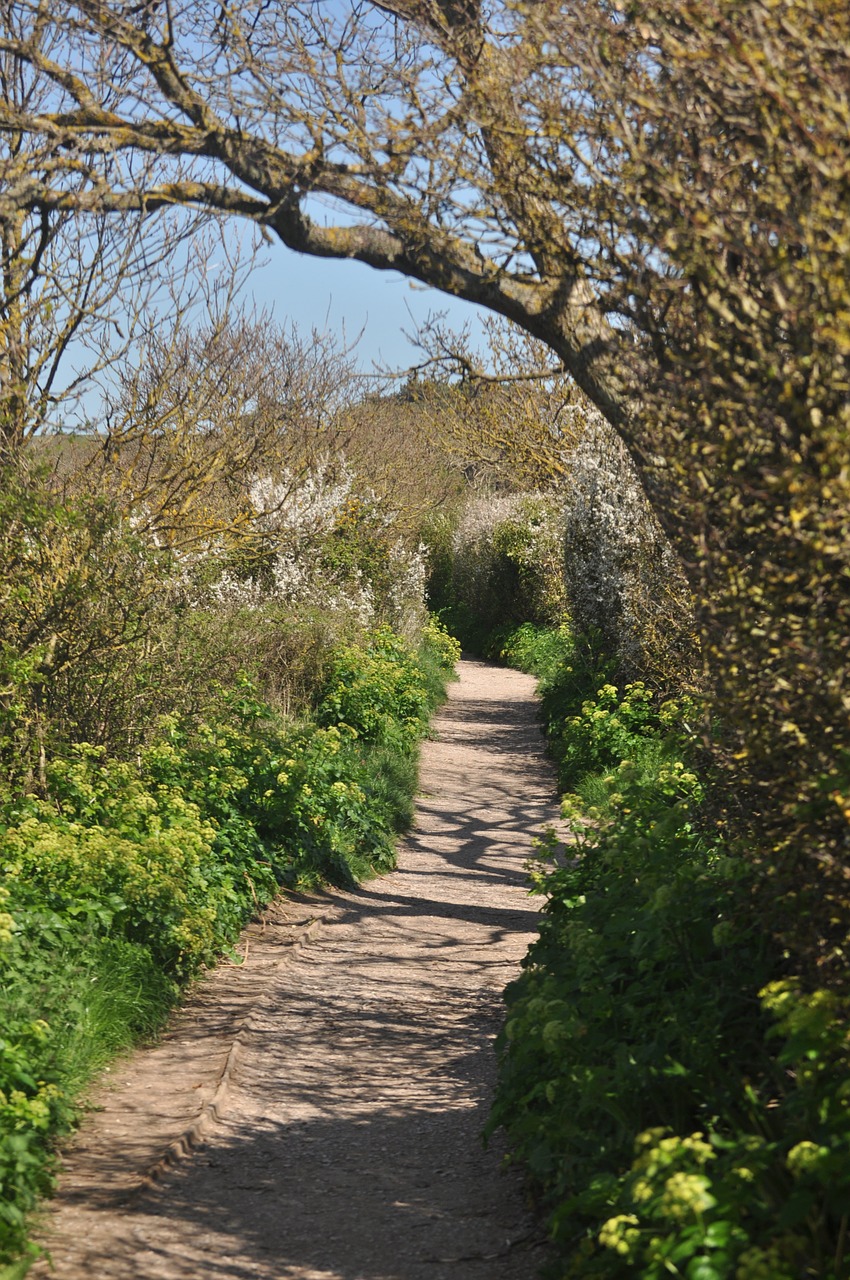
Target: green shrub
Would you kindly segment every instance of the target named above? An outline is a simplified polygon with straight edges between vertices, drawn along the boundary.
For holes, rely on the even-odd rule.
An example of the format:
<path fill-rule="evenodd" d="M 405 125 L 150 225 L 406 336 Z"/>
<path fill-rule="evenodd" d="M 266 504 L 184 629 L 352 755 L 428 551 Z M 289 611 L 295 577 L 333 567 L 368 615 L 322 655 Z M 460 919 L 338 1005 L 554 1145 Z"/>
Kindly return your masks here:
<path fill-rule="evenodd" d="M 538 626 L 558 625 L 566 615 L 560 500 L 554 495 L 529 494 L 470 498 L 455 528 L 445 521 L 435 522 L 430 535 L 428 605 L 444 619 L 469 650 L 496 657 L 501 637 L 528 619 Z"/>
<path fill-rule="evenodd" d="M 626 760 L 598 779 L 601 804 L 588 808 L 577 795 L 568 796 L 564 805 L 577 837 L 576 857 L 553 865 L 541 860 L 532 874 L 536 888 L 548 896 L 538 939 L 529 951 L 523 975 L 508 992 L 509 1011 L 496 1121 L 506 1122 L 517 1149 L 554 1204 L 591 1184 L 601 1170 L 617 1168 L 630 1152 L 635 1133 L 654 1125 L 692 1125 L 702 1099 L 710 1095 L 720 1107 L 737 1082 L 728 1077 L 729 1045 L 756 1050 L 754 977 L 763 965 L 758 934 L 740 924 L 738 865 L 704 839 L 697 818 L 703 790 L 697 777 L 669 748 L 639 764 Z M 611 749 L 603 731 L 600 755 Z M 608 710 L 609 694 L 604 690 L 600 710 Z"/>
<path fill-rule="evenodd" d="M 461 645 L 458 639 L 450 633 L 442 621 L 434 615 L 430 615 L 423 630 L 419 661 L 429 662 L 436 666 L 442 676 L 442 683 L 433 689 L 432 697 L 438 702 L 444 695 L 445 689 L 445 678 L 451 676 L 457 663 L 461 657 Z"/>
<path fill-rule="evenodd" d="M 599 1177 L 584 1192 L 563 1203 L 555 1216 L 559 1225 L 593 1223 L 580 1246 L 565 1261 L 564 1277 L 638 1276 L 653 1280 L 679 1275 L 694 1280 L 794 1280 L 803 1275 L 838 1280 L 846 1274 L 846 1236 L 850 1187 L 850 1124 L 847 1105 L 848 1071 L 847 1002 L 824 990 L 805 993 L 799 983 L 789 979 L 770 982 L 760 993 L 762 1010 L 773 1022 L 767 1033 L 769 1041 L 782 1042 L 760 1084 L 738 1078 L 738 1097 L 718 1115 L 705 1111 L 701 1130 L 691 1132 L 659 1126 L 637 1134 L 631 1159 L 616 1176 Z"/>
<path fill-rule="evenodd" d="M 425 731 L 429 711 L 428 694 L 416 657 L 403 640 L 385 627 L 370 634 L 363 645 L 342 646 L 336 653 L 326 682 L 318 695 L 316 713 L 319 723 L 325 725 L 346 725 L 363 742 L 408 749 Z"/>
<path fill-rule="evenodd" d="M 527 621 L 508 633 L 502 641 L 498 654 L 499 659 L 510 666 L 537 676 L 543 687 L 551 683 L 565 662 L 574 652 L 574 644 L 571 633 L 565 623 L 557 629 L 539 627 Z"/>
<path fill-rule="evenodd" d="M 70 911 L 54 911 L 40 900 L 31 886 L 15 883 L 15 898 L 7 887 L 0 888 L 0 901 L 14 912 L 4 911 L 7 923 L 0 941 L 0 1242 L 0 1262 L 15 1256 L 26 1248 L 28 1214 L 40 1196 L 51 1191 L 54 1171 L 53 1146 L 56 1136 L 68 1130 L 76 1120 L 75 1096 L 91 1075 L 117 1052 L 157 1029 L 176 998 L 176 986 L 162 972 L 146 947 L 109 936 L 110 912 L 103 904 L 75 903 Z"/>
<path fill-rule="evenodd" d="M 232 945 L 248 917 L 283 885 L 305 888 L 327 882 L 345 887 L 394 865 L 393 834 L 409 820 L 417 773 L 416 748 L 455 651 L 454 642 L 434 626 L 424 641 L 428 662 L 385 628 L 359 646 L 343 644 L 329 656 L 329 676 L 314 720 L 287 722 L 260 698 L 253 682 L 244 675 L 230 687 L 208 689 L 206 715 L 162 716 L 155 734 L 133 762 L 110 759 L 102 746 L 79 744 L 45 762 L 46 795 L 8 796 L 0 812 L 0 1025 L 0 1262 L 17 1256 L 25 1245 L 27 1213 L 51 1185 L 54 1139 L 74 1122 L 76 1093 L 111 1054 L 158 1028 L 185 980 Z"/>
<path fill-rule="evenodd" d="M 500 1080 L 489 1128 L 506 1127 L 517 1159 L 524 1162 L 547 1214 L 556 1251 L 552 1276 L 703 1280 L 840 1280 L 845 1276 L 850 1153 L 848 1004 L 840 996 L 776 976 L 782 961 L 752 912 L 753 876 L 745 859 L 729 855 L 725 838 L 705 815 L 705 783 L 689 762 L 693 706 L 687 701 L 656 703 L 639 683 L 620 691 L 605 683 L 589 698 L 573 653 L 558 659 L 544 701 L 569 710 L 553 739 L 573 788 L 563 803 L 576 843 L 566 854 L 549 841 L 531 868 L 533 888 L 547 896 L 538 939 L 531 947 L 521 976 L 507 991 L 508 1015 L 501 1041 Z M 524 655 L 539 645 L 535 637 L 523 636 L 515 647 Z"/>

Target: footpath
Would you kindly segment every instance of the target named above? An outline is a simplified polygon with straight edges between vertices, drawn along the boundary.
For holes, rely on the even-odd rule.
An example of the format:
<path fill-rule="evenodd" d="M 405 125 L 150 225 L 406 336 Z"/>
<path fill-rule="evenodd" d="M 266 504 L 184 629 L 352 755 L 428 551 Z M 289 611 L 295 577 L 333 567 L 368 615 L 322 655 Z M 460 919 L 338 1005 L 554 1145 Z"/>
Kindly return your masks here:
<path fill-rule="evenodd" d="M 496 1075 L 493 1042 L 501 1021 L 501 991 L 515 974 L 534 932 L 536 901 L 525 892 L 523 865 L 542 826 L 556 819 L 554 776 L 543 754 L 530 676 L 465 660 L 423 751 L 420 796 L 414 828 L 400 847 L 399 870 L 351 891 L 278 902 L 242 937 L 240 964 L 224 965 L 200 982 L 160 1043 L 115 1065 L 94 1098 L 96 1106 L 68 1151 L 58 1196 L 46 1210 L 40 1239 L 53 1256 L 36 1264 L 29 1276 L 76 1280 L 457 1280 L 533 1280 L 545 1257 L 539 1229 L 527 1211 L 518 1174 L 503 1172 L 500 1144 L 480 1142 Z"/>

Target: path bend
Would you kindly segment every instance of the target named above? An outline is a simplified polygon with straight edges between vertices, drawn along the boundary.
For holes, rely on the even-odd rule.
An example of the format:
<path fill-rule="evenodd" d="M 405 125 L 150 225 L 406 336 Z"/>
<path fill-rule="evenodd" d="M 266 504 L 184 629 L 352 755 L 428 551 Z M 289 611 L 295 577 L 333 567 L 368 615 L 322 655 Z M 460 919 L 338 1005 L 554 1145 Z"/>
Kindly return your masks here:
<path fill-rule="evenodd" d="M 279 903 L 246 933 L 247 959 L 242 967 L 222 967 L 203 981 L 160 1044 L 117 1065 L 68 1156 L 67 1169 L 41 1235 L 54 1263 L 39 1262 L 30 1275 L 76 1280 L 445 1280 L 534 1280 L 543 1257 L 539 1230 L 526 1211 L 519 1179 L 501 1172 L 499 1150 L 480 1144 L 495 1077 L 493 1041 L 501 1019 L 501 991 L 516 971 L 535 929 L 535 901 L 525 893 L 523 868 L 533 837 L 556 818 L 554 775 L 544 757 L 530 676 L 465 660 L 424 751 L 416 823 L 400 849 L 399 869 L 352 892 Z"/>

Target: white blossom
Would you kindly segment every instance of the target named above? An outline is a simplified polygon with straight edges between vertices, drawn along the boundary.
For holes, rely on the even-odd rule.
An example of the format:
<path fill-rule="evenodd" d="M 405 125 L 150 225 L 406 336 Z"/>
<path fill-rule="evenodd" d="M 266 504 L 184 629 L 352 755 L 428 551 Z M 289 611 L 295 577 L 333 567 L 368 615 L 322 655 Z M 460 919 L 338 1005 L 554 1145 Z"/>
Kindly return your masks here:
<path fill-rule="evenodd" d="M 624 674 L 639 675 L 660 664 L 669 676 L 673 668 L 689 662 L 687 650 L 691 604 L 682 568 L 652 511 L 626 447 L 599 414 L 590 413 L 584 435 L 569 456 L 569 475 L 565 485 L 564 526 L 565 567 L 570 608 L 577 631 L 597 630 Z"/>
<path fill-rule="evenodd" d="M 297 477 L 286 471 L 278 479 L 268 476 L 255 476 L 249 490 L 249 498 L 256 515 L 257 528 L 268 533 L 293 536 L 299 539 L 312 538 L 331 532 L 352 492 L 355 477 L 351 469 L 344 464 L 332 467 L 328 460 L 322 460 L 304 475 Z"/>

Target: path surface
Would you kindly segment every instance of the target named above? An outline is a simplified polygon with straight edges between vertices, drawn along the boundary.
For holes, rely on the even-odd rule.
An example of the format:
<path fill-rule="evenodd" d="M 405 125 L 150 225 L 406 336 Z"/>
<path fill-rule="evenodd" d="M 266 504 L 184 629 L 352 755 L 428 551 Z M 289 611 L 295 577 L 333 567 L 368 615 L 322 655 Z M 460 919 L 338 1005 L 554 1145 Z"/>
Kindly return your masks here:
<path fill-rule="evenodd" d="M 246 934 L 247 959 L 243 967 L 222 967 L 205 980 L 160 1045 L 117 1065 L 67 1159 L 67 1171 L 41 1237 L 53 1253 L 53 1271 L 42 1261 L 29 1275 L 67 1280 L 242 1280 L 533 1280 L 543 1259 L 540 1232 L 526 1213 L 518 1177 L 501 1172 L 499 1149 L 484 1150 L 480 1138 L 494 1081 L 493 1039 L 500 1023 L 502 987 L 515 973 L 535 928 L 534 902 L 524 892 L 522 864 L 541 825 L 554 820 L 554 785 L 535 720 L 531 678 L 467 660 L 423 752 L 422 793 L 413 830 L 400 851 L 400 869 L 355 891 L 279 904 Z"/>

